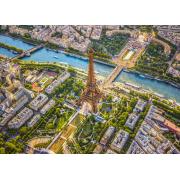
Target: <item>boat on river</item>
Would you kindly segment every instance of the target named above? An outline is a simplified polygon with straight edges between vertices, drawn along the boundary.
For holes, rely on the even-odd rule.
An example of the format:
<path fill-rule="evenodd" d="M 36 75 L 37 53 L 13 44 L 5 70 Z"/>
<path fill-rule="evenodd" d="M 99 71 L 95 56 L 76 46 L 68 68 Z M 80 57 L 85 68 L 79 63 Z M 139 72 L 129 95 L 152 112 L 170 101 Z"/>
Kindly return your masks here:
<path fill-rule="evenodd" d="M 52 56 L 57 59 L 59 58 L 56 56 Z"/>
<path fill-rule="evenodd" d="M 141 74 L 139 74 L 140 77 L 145 78 L 145 76 Z"/>

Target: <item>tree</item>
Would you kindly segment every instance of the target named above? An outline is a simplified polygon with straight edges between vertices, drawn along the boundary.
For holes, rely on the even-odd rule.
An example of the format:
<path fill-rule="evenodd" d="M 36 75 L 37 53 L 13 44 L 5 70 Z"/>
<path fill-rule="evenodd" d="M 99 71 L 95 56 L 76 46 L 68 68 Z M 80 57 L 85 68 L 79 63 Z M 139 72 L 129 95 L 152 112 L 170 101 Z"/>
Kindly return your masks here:
<path fill-rule="evenodd" d="M 76 73 L 75 69 L 69 66 L 68 68 L 68 72 L 72 73 Z"/>
<path fill-rule="evenodd" d="M 25 33 L 24 37 L 27 38 L 31 38 L 31 35 L 29 33 Z"/>
<path fill-rule="evenodd" d="M 0 154 L 5 154 L 5 149 L 6 148 L 2 147 L 0 149 Z"/>
<path fill-rule="evenodd" d="M 49 123 L 48 123 L 46 127 L 47 129 L 47 130 L 55 128 L 54 127 L 53 122 Z"/>
<path fill-rule="evenodd" d="M 3 136 L 2 132 L 1 134 L 0 132 L 0 138 L 4 137 Z"/>
<path fill-rule="evenodd" d="M 132 98 L 130 102 L 130 106 L 133 107 L 136 105 L 137 99 L 136 98 Z"/>
<path fill-rule="evenodd" d="M 132 112 L 133 108 L 130 106 L 127 107 L 127 112 L 130 112 L 128 113 Z"/>
<path fill-rule="evenodd" d="M 27 127 L 22 127 L 19 131 L 20 134 L 27 134 L 25 133 L 29 130 L 28 129 Z"/>
<path fill-rule="evenodd" d="M 16 146 L 12 143 L 10 142 L 6 142 L 5 145 L 9 150 L 9 151 L 16 150 Z"/>
<path fill-rule="evenodd" d="M 105 99 L 109 102 L 112 102 L 112 96 L 110 95 Z"/>
<path fill-rule="evenodd" d="M 60 108 L 56 108 L 55 113 L 59 119 L 60 115 L 61 116 L 60 112 Z"/>
<path fill-rule="evenodd" d="M 91 114 L 88 118 L 91 122 L 95 122 L 95 117 L 92 115 Z"/>
<path fill-rule="evenodd" d="M 79 86 L 73 86 L 73 90 L 76 95 L 78 95 L 79 91 Z"/>

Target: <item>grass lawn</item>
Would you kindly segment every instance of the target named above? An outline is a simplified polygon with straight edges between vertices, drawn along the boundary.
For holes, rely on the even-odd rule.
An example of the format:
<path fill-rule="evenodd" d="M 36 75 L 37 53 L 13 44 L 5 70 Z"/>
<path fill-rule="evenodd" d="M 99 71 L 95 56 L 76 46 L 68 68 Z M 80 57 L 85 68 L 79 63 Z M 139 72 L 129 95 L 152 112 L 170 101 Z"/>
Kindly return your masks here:
<path fill-rule="evenodd" d="M 106 36 L 104 32 L 101 37 L 100 40 L 92 40 L 92 47 L 95 51 L 95 56 L 103 57 L 108 58 L 110 58 L 115 55 L 118 55 L 125 45 L 127 43 L 128 39 L 129 36 L 125 34 L 117 34 L 113 35 L 110 37 Z"/>
<path fill-rule="evenodd" d="M 163 76 L 164 73 L 165 75 L 168 66 L 167 61 L 168 60 L 164 53 L 164 51 L 163 47 L 157 44 L 153 43 L 151 43 L 147 48 L 145 52 L 140 58 L 136 65 L 135 69 L 142 72 L 150 74 L 154 76 Z"/>

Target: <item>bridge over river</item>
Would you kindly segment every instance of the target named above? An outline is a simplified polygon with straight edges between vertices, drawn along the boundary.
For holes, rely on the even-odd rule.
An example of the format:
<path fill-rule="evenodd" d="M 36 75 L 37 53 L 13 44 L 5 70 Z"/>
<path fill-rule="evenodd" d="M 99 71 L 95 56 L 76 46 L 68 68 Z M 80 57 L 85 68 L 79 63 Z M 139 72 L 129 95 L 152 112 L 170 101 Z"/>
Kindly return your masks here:
<path fill-rule="evenodd" d="M 38 45 L 28 50 L 24 51 L 20 54 L 16 56 L 9 59 L 11 61 L 15 60 L 16 59 L 22 58 L 26 56 L 28 56 L 32 53 L 44 47 L 44 45 L 42 44 L 40 45 Z"/>
<path fill-rule="evenodd" d="M 120 65 L 116 66 L 116 67 L 112 72 L 105 80 L 103 84 L 102 83 L 101 88 L 106 88 L 107 87 L 113 82 L 123 69 L 123 66 Z"/>

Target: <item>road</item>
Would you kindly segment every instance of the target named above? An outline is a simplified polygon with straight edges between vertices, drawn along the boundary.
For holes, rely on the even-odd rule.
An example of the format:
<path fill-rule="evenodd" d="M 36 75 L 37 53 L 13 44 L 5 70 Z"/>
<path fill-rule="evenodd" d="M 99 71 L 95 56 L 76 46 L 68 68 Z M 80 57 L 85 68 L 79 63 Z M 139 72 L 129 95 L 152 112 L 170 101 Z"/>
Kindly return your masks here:
<path fill-rule="evenodd" d="M 176 56 L 180 50 L 180 48 L 178 48 L 175 53 L 174 55 L 168 63 L 169 64 L 169 68 L 170 68 L 173 62 L 176 57 Z"/>

